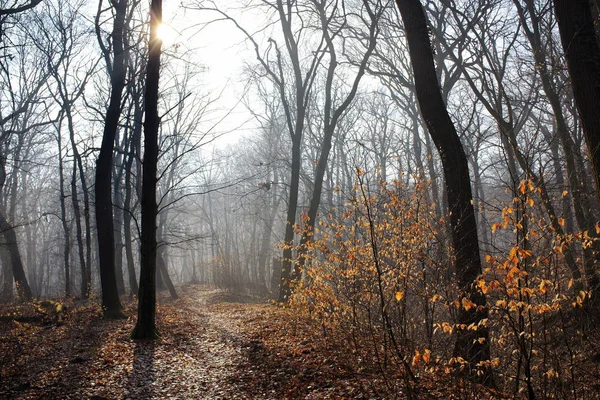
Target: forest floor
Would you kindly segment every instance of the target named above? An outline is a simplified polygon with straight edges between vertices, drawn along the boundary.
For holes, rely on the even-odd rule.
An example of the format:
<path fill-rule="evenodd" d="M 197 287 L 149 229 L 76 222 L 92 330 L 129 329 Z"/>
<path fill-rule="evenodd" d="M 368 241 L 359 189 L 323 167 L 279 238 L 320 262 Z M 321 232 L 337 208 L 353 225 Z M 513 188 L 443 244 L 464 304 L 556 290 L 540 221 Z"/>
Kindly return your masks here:
<path fill-rule="evenodd" d="M 121 320 L 103 320 L 97 301 L 65 301 L 68 307 L 64 320 L 58 321 L 51 312 L 42 318 L 32 305 L 18 305 L 0 308 L 0 399 L 182 399 L 385 398 L 384 384 L 376 372 L 356 372 L 346 349 L 331 345 L 316 328 L 296 317 L 289 311 L 252 296 L 237 295 L 200 286 L 179 287 L 180 299 L 173 300 L 161 294 L 157 313 L 158 327 L 162 337 L 156 341 L 133 341 L 129 337 L 135 322 L 135 304 L 133 300 L 126 301 L 125 310 L 129 318 Z M 422 382 L 428 389 L 417 398 L 493 398 L 490 392 L 460 393 L 446 382 Z M 394 397 L 404 398 L 402 391 L 396 391 Z"/>

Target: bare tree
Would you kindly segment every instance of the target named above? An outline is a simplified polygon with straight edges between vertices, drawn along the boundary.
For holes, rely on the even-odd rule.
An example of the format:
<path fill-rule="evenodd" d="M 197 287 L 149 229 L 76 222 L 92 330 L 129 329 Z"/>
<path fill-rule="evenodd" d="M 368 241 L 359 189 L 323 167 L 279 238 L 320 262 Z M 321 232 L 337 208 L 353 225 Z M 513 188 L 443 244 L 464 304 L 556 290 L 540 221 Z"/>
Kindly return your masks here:
<path fill-rule="evenodd" d="M 36 64 L 39 60 L 33 60 L 32 66 L 24 55 L 29 48 L 18 42 L 21 38 L 2 47 L 0 74 L 2 85 L 6 90 L 0 99 L 0 130 L 0 230 L 6 250 L 3 259 L 5 282 L 5 291 L 12 291 L 12 285 L 8 286 L 8 278 L 13 276 L 19 297 L 26 301 L 33 297 L 25 272 L 14 224 L 17 192 L 19 185 L 21 162 L 20 157 L 23 151 L 27 136 L 49 123 L 47 110 L 41 102 L 43 89 L 47 75 L 45 69 Z M 15 7 L 11 12 L 0 14 L 0 29 L 11 17 L 13 24 L 23 17 L 22 12 L 36 5 L 31 3 L 31 7 Z M 8 153 L 13 157 L 11 172 L 7 173 Z M 0 39 L 6 34 L 2 29 Z M 6 187 L 7 179 L 10 184 Z M 10 202 L 8 210 L 8 199 Z"/>
<path fill-rule="evenodd" d="M 457 311 L 457 323 L 465 327 L 473 324 L 479 328 L 474 331 L 463 329 L 458 330 L 454 354 L 467 360 L 474 371 L 477 364 L 490 359 L 490 345 L 488 329 L 485 323 L 488 317 L 488 309 L 485 296 L 475 285 L 475 281 L 482 271 L 477 234 L 477 228 L 472 201 L 471 185 L 467 159 L 455 128 L 443 102 L 435 68 L 425 12 L 419 0 L 396 0 L 403 21 L 413 67 L 416 92 L 422 114 L 442 161 L 448 196 L 457 281 L 462 297 L 469 300 L 472 307 L 460 307 Z M 492 383 L 491 371 L 485 370 L 483 381 Z"/>
<path fill-rule="evenodd" d="M 144 139 L 145 148 L 143 170 L 142 205 L 141 263 L 138 312 L 138 319 L 131 337 L 137 339 L 156 339 L 159 335 L 155 325 L 156 303 L 157 230 L 157 222 L 158 208 L 156 194 L 157 183 L 158 137 L 160 122 L 158 111 L 158 103 L 161 49 L 162 41 L 158 36 L 158 29 L 162 21 L 162 0 L 152 0 L 150 10 L 150 28 L 149 53 L 146 77 Z"/>
<path fill-rule="evenodd" d="M 323 136 L 316 167 L 312 194 L 307 215 L 307 221 L 299 246 L 300 250 L 293 277 L 295 280 L 300 278 L 305 260 L 302 249 L 306 247 L 307 243 L 313 235 L 323 188 L 323 182 L 332 145 L 332 139 L 340 120 L 355 98 L 359 84 L 366 71 L 368 63 L 377 43 L 378 27 L 383 7 L 379 2 L 373 8 L 368 1 L 363 1 L 363 11 L 366 16 L 361 17 L 361 22 L 365 23 L 368 31 L 365 35 L 361 44 L 364 48 L 358 62 L 358 69 L 348 92 L 343 95 L 334 95 L 334 81 L 337 75 L 336 70 L 339 64 L 335 41 L 338 36 L 342 34 L 346 26 L 348 16 L 342 15 L 341 18 L 343 22 L 336 26 L 335 21 L 338 10 L 328 11 L 323 3 L 314 2 L 320 21 L 329 61 L 326 73 L 323 114 Z M 289 282 L 282 281 L 282 292 L 285 296 L 280 296 L 280 301 L 286 299 L 289 295 Z M 338 106 L 334 103 L 338 99 Z"/>
<path fill-rule="evenodd" d="M 0 17 L 17 14 L 35 7 L 43 1 L 41 0 L 31 0 L 22 4 L 16 4 L 11 7 L 7 8 L 0 8 Z M 1 27 L 2 21 L 0 18 L 0 29 Z"/>
<path fill-rule="evenodd" d="M 597 197 L 600 204 L 600 116 L 597 111 L 600 106 L 600 45 L 591 9 L 592 3 L 588 0 L 567 1 L 563 0 L 553 0 L 554 6 L 562 43 L 566 58 L 578 112 L 580 117 L 593 170 Z M 594 303 L 600 304 L 600 280 L 598 276 L 598 253 L 596 252 L 595 266 L 589 266 L 590 282 Z"/>
<path fill-rule="evenodd" d="M 103 0 L 99 0 L 96 28 L 98 33 L 98 40 L 103 52 L 111 79 L 111 88 L 109 104 L 106 113 L 102 143 L 96 166 L 95 187 L 96 207 L 96 219 L 98 238 L 100 273 L 102 289 L 102 303 L 104 314 L 107 318 L 123 318 L 122 306 L 119 298 L 115 270 L 115 253 L 111 180 L 114 144 L 122 109 L 122 95 L 125 84 L 126 67 L 125 62 L 125 50 L 123 44 L 123 40 L 125 33 L 125 21 L 127 10 L 128 0 L 121 0 L 110 3 L 115 13 L 112 34 L 112 41 L 113 59 L 111 63 L 109 50 L 104 46 L 100 33 L 100 22 Z"/>
<path fill-rule="evenodd" d="M 58 140 L 62 143 L 60 127 L 66 126 L 69 137 L 73 159 L 70 194 L 76 228 L 76 237 L 81 275 L 80 291 L 83 297 L 88 297 L 91 290 L 91 242 L 89 202 L 86 173 L 77 141 L 75 116 L 77 112 L 77 102 L 81 100 L 85 89 L 95 70 L 100 58 L 90 61 L 82 61 L 82 54 L 85 48 L 84 41 L 90 36 L 85 34 L 77 20 L 82 4 L 68 4 L 59 1 L 56 5 L 47 5 L 42 13 L 37 13 L 36 20 L 39 37 L 32 40 L 45 57 L 47 61 L 48 74 L 53 78 L 48 84 L 55 101 L 60 106 Z M 67 260 L 70 249 L 69 238 L 65 235 L 65 270 L 69 269 Z M 84 203 L 83 222 L 77 180 L 81 181 Z M 61 214 L 63 214 L 64 203 L 67 197 L 61 178 Z M 63 166 L 59 165 L 60 176 L 64 176 Z M 59 149 L 59 158 L 64 159 L 62 149 Z M 65 221 L 65 233 L 70 230 Z M 86 260 L 86 248 L 88 256 Z"/>

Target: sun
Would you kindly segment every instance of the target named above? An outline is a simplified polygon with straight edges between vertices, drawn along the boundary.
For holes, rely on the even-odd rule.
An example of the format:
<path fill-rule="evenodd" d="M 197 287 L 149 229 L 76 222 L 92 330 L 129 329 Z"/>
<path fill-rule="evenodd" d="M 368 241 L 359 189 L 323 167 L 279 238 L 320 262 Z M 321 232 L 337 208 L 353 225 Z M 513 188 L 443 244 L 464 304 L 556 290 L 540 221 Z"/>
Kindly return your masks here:
<path fill-rule="evenodd" d="M 179 35 L 172 27 L 167 24 L 163 23 L 158 26 L 157 32 L 158 38 L 162 41 L 164 45 L 168 46 L 174 44 Z"/>

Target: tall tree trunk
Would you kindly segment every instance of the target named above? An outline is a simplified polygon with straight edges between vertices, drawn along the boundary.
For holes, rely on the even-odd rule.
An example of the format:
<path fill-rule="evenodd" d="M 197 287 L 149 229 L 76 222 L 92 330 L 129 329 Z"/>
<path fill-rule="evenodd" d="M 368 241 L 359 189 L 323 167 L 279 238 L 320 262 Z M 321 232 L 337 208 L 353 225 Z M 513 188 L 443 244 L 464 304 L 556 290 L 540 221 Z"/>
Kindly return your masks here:
<path fill-rule="evenodd" d="M 132 188 L 132 183 L 131 185 L 133 161 L 135 157 L 135 141 L 133 137 L 130 144 L 131 148 L 125 167 L 125 190 L 124 209 L 123 220 L 124 242 L 130 292 L 133 295 L 137 295 L 139 289 L 135 271 L 135 264 L 133 252 L 132 233 L 131 223 L 133 210 L 131 206 Z M 141 132 L 140 129 L 134 129 L 133 134 L 138 136 Z"/>
<path fill-rule="evenodd" d="M 437 217 L 439 218 L 443 215 L 447 215 L 447 199 L 443 192 L 441 196 L 438 183 L 438 173 L 435 166 L 433 154 L 433 150 L 428 135 L 425 135 L 426 154 L 428 170 L 431 182 L 431 191 Z"/>
<path fill-rule="evenodd" d="M 167 220 L 168 210 L 164 210 L 158 217 L 159 220 L 157 230 L 157 271 L 156 269 L 157 286 L 160 281 L 163 289 L 167 289 L 173 299 L 177 299 L 178 297 L 176 290 L 173 284 L 168 271 L 168 252 L 167 254 L 168 247 L 164 240 L 164 234 Z"/>
<path fill-rule="evenodd" d="M 162 245 L 157 251 L 157 273 L 161 276 L 163 281 L 169 292 L 171 298 L 176 299 L 178 298 L 177 292 L 175 288 L 168 272 L 168 267 L 166 259 L 166 245 Z"/>
<path fill-rule="evenodd" d="M 554 0 L 554 7 L 562 43 L 567 61 L 567 65 L 572 84 L 574 96 L 582 126 L 593 170 L 597 198 L 600 205 L 600 115 L 598 111 L 600 107 L 600 43 L 595 26 L 591 8 L 592 4 L 589 0 Z M 600 255 L 595 251 L 595 265 L 586 265 L 586 272 L 589 288 L 592 292 L 592 301 L 600 306 L 600 282 L 598 268 Z"/>
<path fill-rule="evenodd" d="M 123 200 L 119 190 L 119 187 L 117 179 L 121 174 L 115 177 L 114 208 L 114 221 L 115 243 L 115 270 L 117 286 L 119 294 L 121 295 L 125 294 L 125 288 L 123 266 L 123 251 L 124 247 L 123 238 L 123 218 L 124 220 Z"/>
<path fill-rule="evenodd" d="M 85 282 L 82 282 L 84 291 L 82 295 L 84 298 L 88 298 L 91 293 L 92 287 L 92 233 L 89 192 L 89 188 L 87 185 L 87 180 L 81 157 L 78 152 L 74 152 L 74 156 L 76 157 L 82 189 L 84 205 L 85 240 L 86 257 L 85 262 Z M 82 267 L 82 273 L 84 270 Z M 72 143 L 74 140 L 73 136 Z"/>
<path fill-rule="evenodd" d="M 23 266 L 21 257 L 18 246 L 16 233 L 12 224 L 7 219 L 4 202 L 0 198 L 0 233 L 3 237 L 3 241 L 2 245 L 5 246 L 9 255 L 12 275 L 16 286 L 18 295 L 21 300 L 26 301 L 32 300 L 33 296 L 26 277 Z M 0 153 L 0 194 L 6 181 L 5 164 L 6 159 L 2 153 Z M 16 184 L 12 189 L 16 191 Z M 4 260 L 4 265 L 9 260 Z M 14 208 L 11 210 L 14 212 Z M 10 290 L 12 291 L 12 286 Z"/>
<path fill-rule="evenodd" d="M 5 240 L 3 234 L 0 238 L 0 262 L 2 265 L 3 279 L 1 297 L 1 302 L 9 302 L 14 299 L 13 286 L 13 279 L 12 267 L 10 259 L 10 254 Z"/>
<path fill-rule="evenodd" d="M 158 133 L 160 122 L 158 112 L 158 93 L 159 85 L 161 48 L 162 42 L 158 36 L 158 29 L 162 21 L 162 0 L 152 0 L 150 12 L 150 35 L 146 82 L 145 104 L 144 140 L 145 148 L 143 168 L 142 207 L 141 264 L 138 311 L 138 319 L 131 337 L 137 339 L 156 339 L 159 335 L 155 325 L 156 303 L 156 292 L 155 281 L 157 254 L 157 219 L 158 209 L 156 196 L 158 148 Z"/>
<path fill-rule="evenodd" d="M 468 326 L 472 324 L 479 327 L 476 331 L 458 328 L 454 354 L 468 361 L 474 373 L 477 363 L 490 359 L 490 346 L 488 329 L 485 323 L 489 313 L 485 296 L 474 284 L 482 270 L 479 249 L 475 216 L 472 201 L 471 185 L 467 159 L 455 128 L 445 107 L 436 75 L 425 12 L 419 0 L 396 0 L 404 24 L 414 76 L 416 92 L 422 115 L 441 158 L 446 182 L 452 232 L 452 239 L 455 256 L 455 270 L 461 297 L 470 300 L 472 307 L 460 307 L 457 311 L 457 325 Z M 491 371 L 486 370 L 482 376 L 478 378 L 488 383 L 492 382 Z"/>
<path fill-rule="evenodd" d="M 10 255 L 10 260 L 12 267 L 12 272 L 19 297 L 22 301 L 27 301 L 32 300 L 33 296 L 26 277 L 23 266 L 21 257 L 18 246 L 16 233 L 13 226 L 7 221 L 5 212 L 3 206 L 0 204 L 0 231 L 4 237 L 5 244 Z"/>
<path fill-rule="evenodd" d="M 81 274 L 81 294 L 83 298 L 89 297 L 91 290 L 91 232 L 89 206 L 89 196 L 82 159 L 77 147 L 73 119 L 70 107 L 70 102 L 65 110 L 70 138 L 70 142 L 73 153 L 73 174 L 71 182 L 71 188 L 72 202 L 76 224 L 76 228 Z M 77 186 L 77 172 L 79 172 L 80 181 L 81 181 L 84 199 L 85 246 L 84 248 L 83 230 L 81 220 L 81 211 Z"/>
<path fill-rule="evenodd" d="M 114 58 L 112 65 L 110 101 L 106 115 L 102 143 L 96 167 L 96 182 L 95 186 L 96 206 L 96 216 L 101 284 L 102 290 L 102 304 L 105 318 L 120 318 L 124 317 L 118 291 L 115 270 L 115 256 L 113 215 L 111 193 L 111 182 L 114 144 L 121 112 L 121 107 L 122 94 L 125 83 L 125 57 L 123 45 L 123 41 L 127 0 L 121 0 L 113 3 L 116 10 L 112 35 Z"/>
<path fill-rule="evenodd" d="M 272 196 L 273 200 L 270 205 L 270 208 L 265 225 L 261 243 L 258 255 L 258 283 L 267 287 L 267 262 L 269 255 L 269 248 L 271 241 L 271 234 L 276 216 L 283 196 L 278 195 L 275 185 L 273 185 L 273 192 Z M 274 182 L 278 181 L 277 173 L 274 173 Z"/>
<path fill-rule="evenodd" d="M 80 166 L 80 176 L 82 183 L 84 202 L 84 218 L 86 235 L 85 233 L 86 257 L 86 266 L 85 270 L 86 274 L 85 281 L 85 289 L 84 298 L 88 298 L 90 296 L 92 289 L 92 228 L 90 206 L 91 203 L 89 197 L 89 189 L 86 185 L 86 183 L 82 176 Z"/>
<path fill-rule="evenodd" d="M 137 295 L 139 290 L 138 281 L 136 277 L 132 237 L 132 217 L 134 210 L 132 204 L 133 191 L 137 188 L 137 184 L 141 179 L 141 175 L 136 174 L 136 186 L 132 186 L 133 165 L 134 161 L 138 160 L 140 155 L 139 151 L 141 141 L 143 110 L 143 106 L 141 100 L 137 94 L 137 88 L 131 87 L 134 104 L 133 123 L 133 128 L 130 140 L 130 148 L 125 167 L 125 188 L 124 211 L 123 221 L 125 248 L 129 285 L 131 293 Z M 139 161 L 136 161 L 136 170 L 139 165 Z"/>
<path fill-rule="evenodd" d="M 283 302 L 287 301 L 291 293 L 290 281 L 292 268 L 292 259 L 294 240 L 294 233 L 298 201 L 299 183 L 301 164 L 301 154 L 300 150 L 301 138 L 296 137 L 292 139 L 291 180 L 285 231 L 281 270 L 278 302 Z"/>
<path fill-rule="evenodd" d="M 598 111 L 600 107 L 600 42 L 597 37 L 591 10 L 591 2 L 587 0 L 553 0 L 562 43 L 573 88 L 575 100 L 582 125 L 593 169 L 597 196 L 600 204 L 600 115 Z"/>
<path fill-rule="evenodd" d="M 86 293 L 89 291 L 87 283 L 87 277 L 84 242 L 83 237 L 83 233 L 79 200 L 77 186 L 77 162 L 74 158 L 73 163 L 71 186 L 71 197 L 76 226 L 76 233 L 77 247 L 81 273 L 81 294 L 83 298 L 87 297 Z"/>
<path fill-rule="evenodd" d="M 489 250 L 488 246 L 489 242 L 489 237 L 483 204 L 485 204 L 485 199 L 484 195 L 480 169 L 478 161 L 479 152 L 478 151 L 471 155 L 471 162 L 473 174 L 473 187 L 475 191 L 475 194 L 473 203 L 479 235 L 483 246 L 483 250 L 485 254 L 489 254 Z"/>
<path fill-rule="evenodd" d="M 57 132 L 59 156 L 59 192 L 60 198 L 61 220 L 64 236 L 64 244 L 63 253 L 65 277 L 65 296 L 71 296 L 70 273 L 70 228 L 67 221 L 65 200 L 66 196 L 64 185 L 64 171 L 62 147 L 62 143 L 61 124 L 59 124 L 58 132 Z"/>

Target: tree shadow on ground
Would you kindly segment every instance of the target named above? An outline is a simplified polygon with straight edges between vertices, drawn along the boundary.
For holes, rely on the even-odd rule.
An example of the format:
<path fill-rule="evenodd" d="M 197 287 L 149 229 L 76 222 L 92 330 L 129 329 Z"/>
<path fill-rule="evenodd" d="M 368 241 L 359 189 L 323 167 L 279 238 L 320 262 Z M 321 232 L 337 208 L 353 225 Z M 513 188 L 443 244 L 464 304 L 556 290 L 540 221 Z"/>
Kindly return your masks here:
<path fill-rule="evenodd" d="M 88 299 L 69 304 L 69 308 L 81 307 L 75 312 L 67 313 L 64 322 L 57 322 L 25 313 L 26 322 L 4 321 L 0 323 L 0 344 L 4 347 L 3 343 L 10 344 L 0 361 L 2 368 L 0 375 L 0 398 L 58 398 L 84 390 L 88 382 L 86 374 L 94 355 L 103 343 L 103 337 L 100 333 L 104 325 L 112 323 L 101 318 L 100 310 Z"/>
<path fill-rule="evenodd" d="M 135 346 L 133 357 L 133 368 L 127 384 L 126 392 L 128 398 L 152 398 L 154 393 L 154 387 L 156 376 L 156 368 L 154 364 L 156 347 L 156 342 L 152 340 L 137 340 Z"/>

